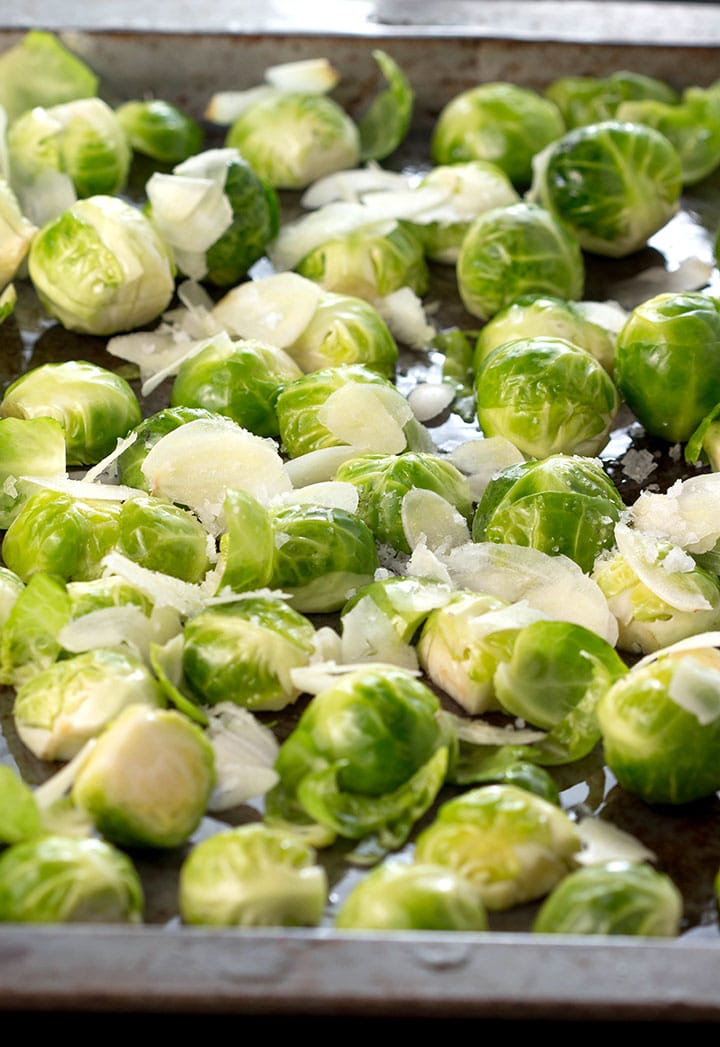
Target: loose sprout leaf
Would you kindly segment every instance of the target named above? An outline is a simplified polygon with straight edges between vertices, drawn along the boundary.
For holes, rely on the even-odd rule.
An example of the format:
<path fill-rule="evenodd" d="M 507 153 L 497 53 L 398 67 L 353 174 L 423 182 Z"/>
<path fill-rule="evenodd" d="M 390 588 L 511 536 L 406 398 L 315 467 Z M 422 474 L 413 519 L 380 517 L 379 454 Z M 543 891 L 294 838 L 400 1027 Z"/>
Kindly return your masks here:
<path fill-rule="evenodd" d="M 470 541 L 470 533 L 466 522 L 461 513 L 437 492 L 419 488 L 412 488 L 403 497 L 401 505 L 401 516 L 403 529 L 409 546 L 412 551 L 422 539 L 431 550 L 441 549 L 446 552 L 455 547 L 461 546 Z"/>
<path fill-rule="evenodd" d="M 205 109 L 204 117 L 210 122 L 223 126 L 230 126 L 245 112 L 256 103 L 277 94 L 277 90 L 270 83 L 256 85 L 246 90 L 229 90 L 215 92 L 211 97 Z"/>
<path fill-rule="evenodd" d="M 206 730 L 215 754 L 216 783 L 208 805 L 208 810 L 213 812 L 224 811 L 262 796 L 279 781 L 279 775 L 273 767 L 279 750 L 279 745 L 271 729 L 259 721 L 255 715 L 248 710 L 231 702 L 222 702 L 207 710 L 208 721 Z"/>
<path fill-rule="evenodd" d="M 365 160 L 370 159 L 381 160 L 390 155 L 402 142 L 406 136 L 411 122 L 414 104 L 414 91 L 408 79 L 393 58 L 383 50 L 375 49 L 373 56 L 388 83 L 388 88 L 380 93 L 373 101 L 368 110 L 358 122 L 361 145 L 361 157 Z"/>
<path fill-rule="evenodd" d="M 272 501 L 272 506 L 297 505 L 309 504 L 341 509 L 351 513 L 357 512 L 359 501 L 359 491 L 355 485 L 345 481 L 326 480 L 307 484 L 276 496 Z"/>
<path fill-rule="evenodd" d="M 324 447 L 308 452 L 290 460 L 285 463 L 285 471 L 294 489 L 299 489 L 333 479 L 339 466 L 347 460 L 357 455 L 357 448 L 351 445 L 344 446 Z"/>
<path fill-rule="evenodd" d="M 447 716 L 452 723 L 457 737 L 462 740 L 480 746 L 530 745 L 545 737 L 545 732 L 533 728 L 519 727 L 509 724 L 500 726 L 476 717 L 471 718 L 463 717 L 447 712 Z"/>
<path fill-rule="evenodd" d="M 335 172 L 321 177 L 309 186 L 303 193 L 300 201 L 303 207 L 312 210 L 337 201 L 361 202 L 366 194 L 390 189 L 405 190 L 413 187 L 412 177 L 403 173 L 383 169 L 378 165 L 371 162 L 364 167 Z"/>
<path fill-rule="evenodd" d="M 342 616 L 342 661 L 347 663 L 376 662 L 391 664 L 416 672 L 419 668 L 416 650 L 411 643 L 403 641 L 391 619 L 371 596 L 364 596 Z"/>
<path fill-rule="evenodd" d="M 708 631 L 698 633 L 661 648 L 646 655 L 635 664 L 639 667 L 647 665 L 661 657 L 668 655 L 680 654 L 684 652 L 699 651 L 709 648 L 720 647 L 720 631 Z"/>
<path fill-rule="evenodd" d="M 42 829 L 42 821 L 40 811 L 32 790 L 22 779 L 18 773 L 8 766 L 0 765 L 0 843 L 8 845 L 39 835 Z"/>
<path fill-rule="evenodd" d="M 209 723 L 208 714 L 189 693 L 184 685 L 182 669 L 183 638 L 181 633 L 164 643 L 151 643 L 150 648 L 150 662 L 164 694 L 172 705 L 195 722 L 204 727 Z"/>

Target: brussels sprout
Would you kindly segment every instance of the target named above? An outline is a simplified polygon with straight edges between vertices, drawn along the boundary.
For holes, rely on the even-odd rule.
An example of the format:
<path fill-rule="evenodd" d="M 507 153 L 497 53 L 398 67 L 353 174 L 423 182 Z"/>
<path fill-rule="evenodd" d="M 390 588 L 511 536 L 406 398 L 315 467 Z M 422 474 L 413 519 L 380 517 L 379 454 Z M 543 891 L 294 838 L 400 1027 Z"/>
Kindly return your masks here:
<path fill-rule="evenodd" d="M 202 408 L 178 406 L 164 408 L 141 420 L 127 435 L 132 438 L 115 460 L 119 482 L 135 489 L 149 491 L 149 484 L 142 469 L 142 465 L 149 451 L 162 437 L 182 424 L 200 419 L 209 421 L 216 417 L 214 413 Z"/>
<path fill-rule="evenodd" d="M 590 352 L 562 338 L 538 336 L 527 338 L 517 338 L 500 345 L 483 358 L 475 374 L 476 413 L 479 425 L 486 436 L 502 436 L 509 440 L 527 457 L 542 458 L 558 453 L 595 456 L 606 446 L 620 403 L 620 398 L 612 379 L 604 368 Z"/>
<path fill-rule="evenodd" d="M 598 460 L 577 455 L 556 454 L 543 459 L 525 462 L 502 469 L 488 484 L 475 512 L 472 523 L 472 539 L 477 542 L 487 541 L 531 547 L 551 555 L 565 555 L 578 564 L 584 572 L 590 573 L 598 555 L 614 544 L 614 527 L 625 507 L 618 491 Z"/>
<path fill-rule="evenodd" d="M 270 92 L 242 112 L 229 129 L 225 142 L 227 147 L 237 149 L 260 175 L 276 189 L 302 189 L 325 174 L 357 166 L 360 156 L 360 136 L 356 125 L 339 104 L 325 94 L 280 90 Z"/>
<path fill-rule="evenodd" d="M 130 857 L 107 841 L 93 838 L 77 838 L 46 834 L 36 839 L 21 841 L 7 848 L 0 856 L 0 921 L 24 923 L 142 924 L 145 900 L 141 879 Z"/>
<path fill-rule="evenodd" d="M 575 856 L 581 848 L 581 839 L 578 829 L 567 813 L 557 806 L 526 790 L 510 784 L 490 784 L 471 789 L 441 805 L 433 822 L 418 835 L 414 860 L 447 866 L 477 885 L 488 911 L 500 911 L 541 898 L 550 891 L 574 868 Z"/>
<path fill-rule="evenodd" d="M 555 728 L 583 699 L 591 688 L 606 688 L 627 672 L 627 666 L 613 646 L 597 634 L 582 626 L 570 622 L 538 620 L 523 627 L 514 639 L 509 657 L 499 665 L 493 679 L 497 703 L 508 713 L 544 730 Z"/>
<path fill-rule="evenodd" d="M 214 786 L 216 772 L 212 745 L 200 727 L 179 711 L 134 704 L 125 707 L 105 728 L 82 759 L 71 789 L 72 802 L 92 819 L 97 831 L 109 841 L 123 847 L 173 848 L 185 843 L 201 822 Z"/>
<path fill-rule="evenodd" d="M 542 616 L 529 608 L 510 606 L 504 601 L 487 594 L 468 591 L 456 591 L 443 606 L 431 611 L 422 628 L 417 645 L 419 662 L 429 679 L 471 714 L 479 714 L 498 706 L 493 680 L 499 663 L 510 657 L 515 638 L 528 622 Z"/>
<path fill-rule="evenodd" d="M 0 844 L 12 844 L 46 835 L 41 808 L 36 796 L 34 788 L 27 784 L 14 769 L 6 765 L 0 765 Z"/>
<path fill-rule="evenodd" d="M 436 164 L 449 164 L 472 160 L 490 161 L 503 169 L 514 184 L 525 185 L 531 181 L 533 155 L 563 134 L 565 127 L 561 114 L 553 101 L 528 88 L 506 82 L 493 82 L 474 86 L 451 99 L 440 112 L 434 127 L 431 140 L 431 156 Z"/>
<path fill-rule="evenodd" d="M 325 292 L 321 296 L 310 322 L 286 350 L 306 374 L 327 367 L 362 365 L 388 378 L 393 377 L 399 354 L 397 343 L 386 322 L 373 304 L 357 296 Z"/>
<path fill-rule="evenodd" d="M 78 197 L 84 198 L 99 194 L 113 195 L 121 192 L 126 186 L 131 157 L 131 150 L 124 131 L 113 109 L 99 97 L 78 99 L 48 108 L 37 106 L 27 111 L 10 123 L 7 133 L 7 142 L 11 181 L 17 192 L 24 186 L 31 186 L 47 170 L 58 171 L 68 176 Z"/>
<path fill-rule="evenodd" d="M 17 43 L 4 51 L 0 58 L 0 105 L 5 109 L 9 122 L 36 106 L 50 106 L 97 95 L 99 79 L 89 66 L 65 46 L 57 34 L 39 30 L 28 30 Z"/>
<path fill-rule="evenodd" d="M 477 217 L 470 226 L 462 243 L 456 266 L 458 288 L 463 304 L 472 315 L 487 320 L 520 296 L 533 293 L 554 295 L 566 299 L 581 298 L 585 281 L 585 265 L 580 245 L 574 233 L 557 219 L 546 207 L 524 200 L 517 203 L 490 210 Z"/>
<path fill-rule="evenodd" d="M 646 124 L 661 132 L 673 145 L 679 154 L 683 186 L 694 185 L 712 173 L 720 164 L 720 92 L 716 84 L 712 89 L 691 88 L 684 91 L 681 102 L 671 102 L 649 99 L 623 102 L 619 107 L 617 117 L 623 121 Z"/>
<path fill-rule="evenodd" d="M 275 765 L 281 781 L 266 794 L 266 820 L 270 825 L 285 822 L 301 826 L 316 823 L 327 831 L 330 843 L 336 836 L 363 842 L 354 855 L 357 861 L 372 860 L 405 843 L 416 821 L 427 811 L 441 788 L 456 746 L 452 731 L 441 718 L 439 698 L 415 676 L 396 667 L 372 666 L 345 673 L 314 696 L 291 733 L 282 744 Z"/>
<path fill-rule="evenodd" d="M 314 848 L 291 831 L 259 823 L 250 823 L 217 833 L 200 842 L 192 849 L 181 867 L 179 882 L 179 906 L 184 924 L 223 927 L 311 927 L 320 924 L 327 898 L 328 888 L 326 871 L 317 863 Z"/>
<path fill-rule="evenodd" d="M 137 208 L 120 198 L 101 194 L 79 201 L 43 226 L 33 239 L 28 258 L 29 275 L 40 300 L 49 314 L 67 329 L 93 335 L 109 335 L 143 326 L 157 318 L 170 303 L 175 289 L 175 265 L 171 252 L 146 216 Z"/>
<path fill-rule="evenodd" d="M 130 100 L 120 105 L 115 111 L 121 126 L 133 150 L 161 163 L 171 164 L 180 162 L 199 152 L 204 134 L 202 127 L 189 115 L 170 102 L 157 98 L 138 100 Z"/>
<path fill-rule="evenodd" d="M 519 202 L 519 194 L 506 174 L 497 164 L 482 160 L 469 161 L 438 165 L 430 170 L 419 183 L 420 187 L 450 188 L 452 195 L 450 200 L 425 214 L 408 222 L 421 240 L 426 257 L 440 264 L 454 265 L 457 261 L 462 241 L 471 223 L 478 215 L 494 208 Z"/>
<path fill-rule="evenodd" d="M 373 533 L 359 516 L 340 508 L 309 505 L 278 507 L 271 511 L 275 550 L 269 585 L 285 594 L 289 604 L 302 613 L 328 613 L 340 610 L 354 590 L 371 582 L 379 565 L 378 553 Z"/>
<path fill-rule="evenodd" d="M 212 706 L 222 701 L 230 701 L 254 711 L 281 710 L 299 698 L 300 690 L 292 681 L 291 669 L 308 664 L 313 650 L 314 627 L 309 620 L 280 597 L 253 595 L 208 607 L 191 618 L 185 626 L 182 664 L 186 681 L 201 703 Z"/>
<path fill-rule="evenodd" d="M 0 289 L 6 289 L 12 280 L 19 274 L 28 254 L 31 242 L 38 230 L 34 223 L 23 213 L 17 196 L 6 178 L 0 172 Z"/>
<path fill-rule="evenodd" d="M 644 247 L 651 236 L 666 224 L 678 209 L 682 187 L 681 163 L 676 148 L 661 132 L 645 124 L 608 120 L 570 130 L 539 155 L 529 198 L 544 206 L 575 235 L 583 250 L 613 258 L 624 257 Z"/>
<path fill-rule="evenodd" d="M 54 418 L 40 416 L 29 418 L 0 417 L 0 528 L 6 529 L 28 494 L 35 489 L 21 478 L 26 476 L 55 478 L 64 476 L 66 467 L 66 448 L 64 431 L 59 421 Z M 4 409 L 0 402 L 0 416 Z"/>
<path fill-rule="evenodd" d="M 58 637 L 61 630 L 68 622 L 71 614 L 71 604 L 64 583 L 54 575 L 38 570 L 14 597 L 0 634 L 0 683 L 18 687 L 46 667 L 54 663 L 61 653 L 62 647 Z M 20 577 L 11 572 L 11 577 Z"/>
<path fill-rule="evenodd" d="M 89 465 L 98 463 L 115 449 L 117 442 L 141 421 L 142 416 L 139 402 L 132 388 L 124 378 L 101 366 L 82 360 L 73 360 L 41 364 L 24 373 L 7 387 L 0 402 L 0 415 L 4 418 L 54 418 L 62 425 L 66 448 L 67 465 Z"/>
<path fill-rule="evenodd" d="M 404 528 L 402 514 L 403 499 L 408 492 L 418 488 L 433 492 L 440 496 L 468 522 L 471 516 L 472 504 L 467 478 L 451 463 L 437 453 L 408 451 L 400 454 L 365 453 L 351 458 L 340 465 L 335 474 L 336 480 L 355 484 L 359 493 L 358 514 L 369 526 L 378 542 L 399 552 L 409 554 L 411 550 Z"/>
<path fill-rule="evenodd" d="M 335 914 L 334 927 L 344 930 L 417 930 L 488 931 L 488 915 L 479 887 L 463 876 L 444 866 L 388 858 L 364 876 L 349 892 Z"/>
<path fill-rule="evenodd" d="M 88 502 L 50 489 L 42 489 L 27 498 L 5 532 L 1 547 L 4 563 L 25 582 L 37 571 L 47 572 L 67 581 L 83 581 L 99 577 L 102 572 L 102 559 L 115 545 L 118 534 L 119 503 L 107 501 Z"/>
<path fill-rule="evenodd" d="M 532 924 L 533 933 L 583 935 L 628 935 L 648 937 L 671 938 L 679 936 L 683 910 L 682 894 L 668 875 L 640 862 L 615 861 L 610 863 L 586 866 L 571 872 L 544 899 Z"/>
<path fill-rule="evenodd" d="M 421 297 L 428 289 L 429 275 L 421 240 L 407 223 L 395 221 L 390 229 L 387 222 L 370 224 L 351 231 L 334 235 L 305 255 L 295 268 L 299 274 L 318 283 L 327 291 L 359 297 L 371 302 L 404 287 L 409 287 Z"/>
<path fill-rule="evenodd" d="M 401 642 L 409 644 L 415 640 L 424 622 L 434 609 L 445 605 L 452 595 L 451 585 L 437 582 L 431 579 L 412 576 L 393 575 L 387 578 L 375 580 L 359 588 L 355 594 L 348 599 L 341 611 L 341 623 L 345 632 L 350 617 L 360 604 L 370 605 L 376 609 L 376 613 L 384 616 Z"/>
<path fill-rule="evenodd" d="M 192 156 L 175 166 L 170 174 L 155 172 L 146 185 L 148 201 L 146 212 L 171 248 L 179 271 L 194 279 L 222 287 L 230 286 L 240 282 L 255 262 L 264 255 L 266 248 L 279 229 L 279 205 L 274 188 L 234 149 L 210 149 Z"/>
<path fill-rule="evenodd" d="M 522 295 L 498 312 L 483 325 L 477 336 L 473 353 L 473 363 L 475 371 L 490 352 L 504 343 L 517 339 L 532 339 L 538 337 L 559 338 L 585 349 L 595 357 L 609 374 L 613 373 L 615 349 L 615 332 L 592 318 L 592 304 L 565 300 L 552 295 L 529 294 Z"/>
<path fill-rule="evenodd" d="M 160 572 L 194 584 L 202 581 L 211 565 L 211 555 L 214 551 L 214 543 L 205 528 L 191 511 L 158 498 L 137 496 L 123 503 L 118 518 L 118 533 L 115 549 L 127 558 L 149 570 Z"/>
<path fill-rule="evenodd" d="M 560 77 L 549 84 L 543 93 L 558 106 L 568 129 L 611 119 L 617 116 L 620 105 L 627 101 L 655 100 L 667 104 L 678 103 L 678 95 L 675 89 L 660 79 L 633 71 L 620 70 L 606 77 L 574 75 Z"/>
<path fill-rule="evenodd" d="M 682 805 L 712 795 L 720 788 L 720 656 L 714 648 L 700 648 L 675 654 L 661 652 L 649 661 L 634 666 L 601 697 L 596 710 L 607 766 L 622 787 L 650 804 Z"/>
<path fill-rule="evenodd" d="M 131 653 L 113 649 L 97 648 L 58 661 L 39 672 L 17 689 L 13 705 L 13 719 L 19 738 L 39 759 L 67 761 L 76 755 L 89 739 L 97 737 L 104 727 L 125 707 L 135 703 L 157 707 L 164 704 L 162 693 L 157 682 L 143 663 Z"/>
<path fill-rule="evenodd" d="M 674 543 L 618 526 L 616 530 L 616 546 L 598 557 L 592 571 L 592 576 L 607 598 L 610 609 L 618 621 L 618 649 L 634 654 L 648 654 L 690 636 L 720 627 L 720 578 L 703 567 Z"/>
<path fill-rule="evenodd" d="M 648 433 L 673 443 L 687 441 L 708 412 L 720 401 L 720 358 L 716 349 L 720 338 L 720 298 L 700 292 L 663 292 L 641 303 L 632 310 L 617 337 L 615 379 L 619 392 Z"/>
<path fill-rule="evenodd" d="M 280 387 L 302 375 L 301 369 L 287 353 L 270 345 L 252 340 L 224 340 L 219 338 L 211 341 L 180 364 L 170 391 L 170 408 L 185 407 L 199 408 L 231 418 L 246 429 L 260 436 L 277 436 L 279 431 L 274 404 L 274 399 Z"/>
<path fill-rule="evenodd" d="M 346 446 L 392 451 L 410 449 L 417 450 L 426 448 L 428 437 L 424 428 L 417 420 L 405 398 L 390 380 L 362 364 L 349 364 L 317 369 L 279 386 L 274 401 L 280 439 L 284 451 L 291 459 L 325 447 Z"/>
<path fill-rule="evenodd" d="M 238 594 L 269 586 L 273 568 L 275 548 L 275 537 L 270 511 L 257 498 L 245 491 L 230 489 L 226 493 L 223 505 L 224 531 L 220 536 L 219 547 L 222 564 L 218 593 L 229 590 Z"/>

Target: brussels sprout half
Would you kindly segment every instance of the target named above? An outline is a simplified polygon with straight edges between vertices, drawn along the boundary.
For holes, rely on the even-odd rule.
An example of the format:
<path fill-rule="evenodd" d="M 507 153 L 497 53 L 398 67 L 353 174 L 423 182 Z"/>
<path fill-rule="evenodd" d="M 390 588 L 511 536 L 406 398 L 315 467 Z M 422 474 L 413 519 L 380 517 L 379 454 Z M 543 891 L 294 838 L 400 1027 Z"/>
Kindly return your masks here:
<path fill-rule="evenodd" d="M 517 338 L 500 345 L 485 356 L 476 371 L 474 386 L 478 422 L 485 436 L 504 436 L 527 457 L 544 458 L 557 453 L 596 456 L 606 445 L 620 405 L 620 397 L 612 379 L 602 365 L 590 352 L 559 337 L 539 337 Z"/>
<path fill-rule="evenodd" d="M 159 498 L 137 496 L 124 502 L 118 516 L 118 533 L 115 549 L 120 553 L 148 570 L 159 572 L 192 583 L 200 583 L 209 569 L 214 558 L 214 542 L 197 517 L 189 510 Z"/>
<path fill-rule="evenodd" d="M 478 85 L 462 92 L 447 103 L 438 116 L 431 139 L 431 154 L 435 163 L 450 164 L 472 160 L 489 161 L 499 166 L 515 184 L 526 185 L 532 180 L 532 156 L 564 133 L 565 126 L 561 113 L 553 101 L 528 88 L 506 82 L 494 82 Z"/>
<path fill-rule="evenodd" d="M 66 447 L 66 461 L 68 465 L 89 465 L 98 463 L 115 449 L 118 441 L 126 436 L 141 421 L 142 415 L 139 401 L 130 384 L 121 376 L 99 365 L 83 360 L 73 360 L 40 364 L 21 375 L 7 387 L 0 402 L 0 415 L 4 418 L 55 418 L 62 426 Z"/>
<path fill-rule="evenodd" d="M 93 838 L 76 838 L 51 835 L 45 835 L 35 839 L 21 841 L 7 848 L 0 856 L 0 922 L 28 923 L 141 924 L 143 919 L 144 893 L 140 877 L 130 857 L 107 841 Z"/>
<path fill-rule="evenodd" d="M 327 873 L 317 862 L 314 848 L 299 836 L 286 829 L 258 823 L 251 823 L 217 833 L 199 843 L 192 849 L 181 867 L 179 883 L 179 905 L 183 923 L 190 925 L 241 927 L 290 927 L 317 926 L 322 918 L 328 894 Z"/>
<path fill-rule="evenodd" d="M 493 209 L 478 216 L 471 224 L 462 243 L 456 266 L 458 290 L 464 306 L 474 316 L 486 321 L 521 295 L 535 293 L 552 295 L 567 299 L 580 299 L 585 285 L 585 263 L 579 242 L 574 232 L 543 206 L 524 200 L 517 203 Z"/>
<path fill-rule="evenodd" d="M 559 108 L 568 129 L 604 121 L 616 117 L 622 102 L 652 100 L 667 104 L 676 104 L 679 100 L 677 91 L 665 81 L 634 71 L 620 70 L 605 77 L 582 75 L 563 76 L 551 82 L 544 92 Z"/>
<path fill-rule="evenodd" d="M 616 120 L 608 120 L 570 130 L 542 153 L 536 164 L 530 198 L 546 207 L 577 238 L 583 250 L 612 258 L 624 257 L 644 247 L 651 236 L 666 224 L 678 209 L 682 187 L 682 170 L 678 152 L 667 137 L 650 125 Z"/>
<path fill-rule="evenodd" d="M 0 58 L 0 105 L 5 109 L 9 122 L 36 106 L 52 106 L 80 98 L 96 96 L 99 84 L 99 78 L 85 62 L 63 43 L 58 34 L 41 30 L 28 30 L 17 43 L 4 51 Z"/>
<path fill-rule="evenodd" d="M 115 112 L 133 150 L 162 163 L 178 163 L 199 152 L 204 134 L 202 127 L 193 118 L 173 104 L 162 99 L 130 100 L 120 105 Z"/>

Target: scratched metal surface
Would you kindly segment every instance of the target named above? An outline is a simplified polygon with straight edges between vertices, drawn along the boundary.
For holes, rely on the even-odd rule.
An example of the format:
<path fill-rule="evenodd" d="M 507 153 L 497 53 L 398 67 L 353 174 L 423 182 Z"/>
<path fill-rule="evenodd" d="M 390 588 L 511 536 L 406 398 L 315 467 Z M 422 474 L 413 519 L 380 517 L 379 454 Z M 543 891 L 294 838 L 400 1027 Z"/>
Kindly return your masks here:
<path fill-rule="evenodd" d="M 682 935 L 671 942 L 620 940 L 544 940 L 529 934 L 534 905 L 492 915 L 487 934 L 340 934 L 331 928 L 331 905 L 325 924 L 316 930 L 224 931 L 182 928 L 177 917 L 177 875 L 186 850 L 134 854 L 146 891 L 146 924 L 141 928 L 0 926 L 0 1012 L 86 1012 L 413 1017 L 508 1019 L 719 1022 L 720 932 L 712 879 L 720 865 L 720 802 L 715 798 L 678 811 L 653 810 L 619 790 L 597 753 L 578 764 L 557 770 L 564 805 L 598 812 L 645 842 L 680 888 L 685 902 Z M 257 81 L 267 64 L 324 53 L 345 71 L 341 94 L 350 111 L 359 112 L 377 88 L 371 50 L 382 45 L 400 61 L 418 90 L 414 129 L 391 163 L 400 169 L 428 166 L 427 132 L 445 99 L 479 79 L 507 79 L 542 87 L 548 71 L 602 73 L 628 67 L 672 80 L 691 70 L 693 84 L 716 79 L 716 50 L 708 41 L 673 48 L 612 42 L 543 41 L 471 36 L 467 30 L 423 37 L 406 28 L 392 33 L 215 35 L 94 30 L 72 38 L 101 76 L 107 98 L 121 100 L 149 90 L 200 113 L 211 90 L 236 85 L 240 68 L 246 85 Z M 619 300 L 628 309 L 652 294 L 657 273 L 671 275 L 689 257 L 711 262 L 715 231 L 720 227 L 720 176 L 713 176 L 687 194 L 679 215 L 640 252 L 621 262 L 588 259 L 586 298 Z M 73 335 L 43 316 L 28 285 L 20 283 L 17 313 L 0 328 L 0 382 L 4 385 L 27 368 L 43 362 L 81 357 L 114 367 L 102 339 Z M 626 450 L 646 448 L 657 454 L 653 482 L 664 488 L 684 472 L 665 447 L 647 440 L 631 418 L 622 415 L 603 458 L 628 503 L 638 492 L 621 467 Z M 39 783 L 52 770 L 29 754 L 13 732 L 10 692 L 0 693 L 0 760 L 18 768 L 29 783 Z M 439 324 L 477 326 L 459 304 L 451 270 L 434 267 L 429 298 L 440 303 Z M 335 902 L 357 876 L 344 863 L 341 848 L 321 855 L 328 868 Z M 260 817 L 254 806 L 231 811 L 220 823 L 207 818 L 188 845 L 220 827 Z M 398 375 L 405 388 L 439 362 L 403 354 Z M 434 432 L 441 448 L 461 439 L 467 424 L 452 414 Z M 168 389 L 162 385 L 144 405 L 147 414 L 163 405 Z M 302 702 L 287 712 L 280 731 L 288 732 L 302 710 Z M 283 194 L 285 214 L 295 213 L 297 199 Z M 0 30 L 0 49 L 17 36 Z M 143 171 L 135 170 L 133 186 L 142 186 Z M 716 290 L 717 271 L 708 286 Z"/>

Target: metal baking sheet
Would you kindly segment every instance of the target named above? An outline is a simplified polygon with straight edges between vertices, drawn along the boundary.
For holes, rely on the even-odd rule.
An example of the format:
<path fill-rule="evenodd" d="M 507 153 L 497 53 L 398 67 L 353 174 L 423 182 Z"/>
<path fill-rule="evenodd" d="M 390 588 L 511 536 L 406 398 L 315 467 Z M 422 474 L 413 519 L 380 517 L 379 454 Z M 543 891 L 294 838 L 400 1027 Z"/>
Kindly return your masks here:
<path fill-rule="evenodd" d="M 679 886 L 686 902 L 681 936 L 672 940 L 542 938 L 529 932 L 533 905 L 493 915 L 488 933 L 339 933 L 328 924 L 312 930 L 209 930 L 181 927 L 176 910 L 177 875 L 186 850 L 136 855 L 147 898 L 146 924 L 139 928 L 0 925 L 0 1012 L 33 1014 L 227 1015 L 293 1017 L 453 1019 L 708 1023 L 720 1022 L 720 931 L 712 880 L 720 864 L 720 801 L 716 798 L 673 812 L 653 810 L 619 790 L 597 753 L 558 771 L 564 805 L 584 804 L 644 841 Z M 631 26 L 638 26 L 638 9 L 676 13 L 687 6 L 690 31 L 678 21 L 675 45 L 663 34 L 653 42 L 640 33 L 623 36 L 598 15 L 603 5 L 566 5 L 586 9 L 570 35 L 552 27 L 523 34 L 496 20 L 490 32 L 468 18 L 467 8 L 517 11 L 523 4 L 435 4 L 449 21 L 422 20 L 427 5 L 412 5 L 413 19 L 400 19 L 397 4 L 357 5 L 358 22 L 331 29 L 289 27 L 283 18 L 261 30 L 155 26 L 119 27 L 100 3 L 93 24 L 70 19 L 45 26 L 59 31 L 101 76 L 101 93 L 112 103 L 147 93 L 172 100 L 200 117 L 211 91 L 256 84 L 267 65 L 304 57 L 328 56 L 344 76 L 336 94 L 352 113 L 360 113 L 379 87 L 372 51 L 381 46 L 401 63 L 417 90 L 413 131 L 390 163 L 399 168 L 426 166 L 428 133 L 442 105 L 458 91 L 483 80 L 504 79 L 541 89 L 550 77 L 574 73 L 602 75 L 624 68 L 662 77 L 679 87 L 715 81 L 720 5 L 712 5 L 702 33 L 696 21 L 698 5 L 658 4 L 607 5 L 632 9 Z M 720 176 L 712 176 L 685 197 L 681 212 L 640 253 L 609 265 L 589 258 L 585 298 L 614 298 L 629 308 L 653 294 L 659 272 L 671 285 L 687 258 L 711 263 L 714 232 L 720 225 Z M 21 287 L 16 315 L 0 327 L 0 376 L 3 386 L 19 373 L 42 362 L 81 357 L 112 366 L 101 339 L 72 335 L 41 315 L 28 286 Z M 628 503 L 638 494 L 621 461 L 629 449 L 650 449 L 657 466 L 650 480 L 663 489 L 684 472 L 668 447 L 654 444 L 629 417 L 622 415 L 603 459 Z M 0 694 L 0 760 L 15 765 L 32 784 L 48 776 L 48 767 L 30 756 L 15 736 L 10 713 L 11 693 Z M 451 273 L 436 267 L 428 297 L 440 303 L 439 322 L 477 326 L 460 308 Z M 398 375 L 407 388 L 432 363 L 404 353 Z M 333 852 L 326 854 L 333 892 L 342 892 L 352 874 Z M 462 436 L 464 422 L 452 415 L 433 434 L 441 447 Z M 0 51 L 17 40 L 27 25 L 17 22 L 0 31 Z M 235 824 L 259 816 L 254 808 L 242 808 L 227 819 Z M 192 842 L 226 824 L 206 819 Z M 148 413 L 163 403 L 163 387 L 145 405 Z M 301 703 L 287 713 L 286 730 L 300 713 Z M 285 193 L 283 205 L 290 214 L 297 201 Z M 561 4 L 546 4 L 558 16 Z"/>

